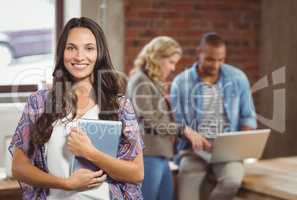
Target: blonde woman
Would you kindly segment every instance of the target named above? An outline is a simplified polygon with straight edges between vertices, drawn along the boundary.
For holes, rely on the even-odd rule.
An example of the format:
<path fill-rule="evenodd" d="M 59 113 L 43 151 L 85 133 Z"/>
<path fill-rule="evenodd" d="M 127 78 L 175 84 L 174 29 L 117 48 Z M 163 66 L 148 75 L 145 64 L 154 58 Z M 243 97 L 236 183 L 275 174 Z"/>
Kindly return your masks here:
<path fill-rule="evenodd" d="M 173 142 L 176 137 L 184 137 L 189 140 L 193 148 L 200 149 L 209 147 L 209 143 L 201 136 L 188 127 L 185 127 L 180 124 L 175 123 L 171 114 L 170 101 L 167 94 L 166 83 L 175 70 L 175 66 L 180 59 L 182 54 L 181 46 L 172 38 L 165 36 L 161 36 L 155 38 L 145 45 L 135 60 L 134 65 L 127 87 L 127 95 L 131 100 L 135 110 L 143 135 L 145 145 L 144 154 L 144 160 L 145 176 L 142 188 L 144 199 L 155 200 L 169 200 L 173 199 L 173 187 L 172 176 L 168 165 L 168 161 L 173 155 Z"/>

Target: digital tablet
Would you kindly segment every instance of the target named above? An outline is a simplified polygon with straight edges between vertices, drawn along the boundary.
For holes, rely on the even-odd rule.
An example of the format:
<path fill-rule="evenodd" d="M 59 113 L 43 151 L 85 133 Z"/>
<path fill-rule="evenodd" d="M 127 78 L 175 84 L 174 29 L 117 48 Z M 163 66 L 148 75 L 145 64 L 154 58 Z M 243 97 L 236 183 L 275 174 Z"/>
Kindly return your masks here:
<path fill-rule="evenodd" d="M 118 121 L 99 120 L 89 119 L 79 119 L 76 124 L 76 127 L 80 128 L 82 131 L 86 133 L 92 142 L 93 145 L 99 150 L 113 157 L 117 157 L 118 148 L 122 131 L 122 122 Z M 95 165 L 89 161 L 81 157 L 73 156 L 71 167 L 71 173 L 81 168 L 85 168 L 89 169 L 96 172 L 99 168 Z"/>

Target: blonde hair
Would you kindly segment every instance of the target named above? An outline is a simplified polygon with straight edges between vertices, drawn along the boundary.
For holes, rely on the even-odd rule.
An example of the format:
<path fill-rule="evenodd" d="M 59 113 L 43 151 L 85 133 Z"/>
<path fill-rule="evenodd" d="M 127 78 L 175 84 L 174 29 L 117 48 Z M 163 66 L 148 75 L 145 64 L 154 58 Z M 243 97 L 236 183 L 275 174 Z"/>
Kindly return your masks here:
<path fill-rule="evenodd" d="M 144 46 L 136 58 L 134 62 L 134 67 L 130 74 L 132 74 L 139 69 L 142 69 L 146 71 L 148 75 L 153 81 L 160 82 L 161 78 L 161 67 L 159 63 L 160 59 L 172 56 L 172 55 L 177 54 L 182 55 L 182 50 L 178 42 L 173 39 L 173 38 L 166 36 L 160 36 L 153 39 L 147 44 Z"/>

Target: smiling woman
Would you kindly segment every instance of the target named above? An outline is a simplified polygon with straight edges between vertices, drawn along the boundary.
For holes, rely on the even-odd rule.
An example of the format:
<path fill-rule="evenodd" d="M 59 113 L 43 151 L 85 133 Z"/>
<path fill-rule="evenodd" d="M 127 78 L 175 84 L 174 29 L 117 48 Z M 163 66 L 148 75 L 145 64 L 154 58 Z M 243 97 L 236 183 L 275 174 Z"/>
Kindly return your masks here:
<path fill-rule="evenodd" d="M 20 181 L 23 187 L 23 199 L 65 199 L 69 200 L 74 199 L 142 199 L 140 184 L 144 176 L 142 149 L 143 143 L 139 133 L 137 121 L 131 104 L 124 96 L 120 82 L 111 61 L 103 32 L 99 25 L 90 18 L 72 18 L 65 26 L 58 43 L 57 48 L 56 63 L 53 75 L 53 86 L 51 90 L 41 90 L 31 95 L 28 101 L 9 148 L 13 156 L 12 169 L 13 176 Z M 112 157 L 95 148 L 85 133 L 80 130 L 72 130 L 68 134 L 66 128 L 67 124 L 79 118 L 111 120 L 121 121 L 123 125 L 120 143 L 118 147 L 117 158 Z M 70 174 L 70 163 L 73 155 L 85 158 L 97 166 L 100 171 L 92 171 L 85 169 L 80 169 Z"/>
<path fill-rule="evenodd" d="M 97 58 L 97 50 L 96 41 L 95 37 L 89 29 L 85 28 L 73 28 L 69 33 L 64 54 L 64 63 L 66 68 L 73 76 L 77 80 L 89 79 L 90 75 L 93 71 Z"/>

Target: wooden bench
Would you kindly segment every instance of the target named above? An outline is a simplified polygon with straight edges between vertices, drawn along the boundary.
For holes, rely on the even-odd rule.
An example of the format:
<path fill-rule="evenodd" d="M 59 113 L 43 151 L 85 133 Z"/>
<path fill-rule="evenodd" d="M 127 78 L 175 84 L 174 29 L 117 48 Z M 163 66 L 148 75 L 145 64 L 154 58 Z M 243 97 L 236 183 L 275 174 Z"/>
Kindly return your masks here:
<path fill-rule="evenodd" d="M 17 181 L 9 179 L 5 179 L 7 180 L 0 180 L 0 199 L 7 200 L 21 200 L 21 192 L 20 187 Z"/>
<path fill-rule="evenodd" d="M 242 186 L 236 197 L 232 200 L 297 200 L 297 157 L 288 157 L 284 158 L 279 158 L 263 160 L 257 162 L 252 164 L 245 164 L 245 169 L 246 173 L 243 182 Z M 203 184 L 202 191 L 202 200 L 206 199 L 213 188 L 214 188 L 215 184 L 214 180 L 211 178 L 206 178 Z"/>
<path fill-rule="evenodd" d="M 285 158 L 279 158 L 266 160 L 262 160 L 252 164 L 245 164 L 246 171 L 246 175 L 243 181 L 242 187 L 238 194 L 234 200 L 297 200 L 297 157 L 289 157 Z M 0 199 L 7 199 L 14 200 L 21 199 L 21 196 L 19 186 L 17 182 L 12 180 L 7 180 L 3 181 L 0 181 Z"/>
<path fill-rule="evenodd" d="M 243 182 L 242 188 L 235 200 L 297 200 L 297 157 L 287 157 L 285 158 L 279 158 L 266 160 L 262 160 L 252 164 L 245 164 L 246 171 L 246 175 Z"/>

